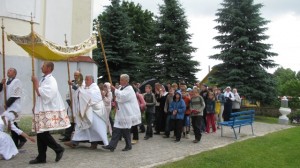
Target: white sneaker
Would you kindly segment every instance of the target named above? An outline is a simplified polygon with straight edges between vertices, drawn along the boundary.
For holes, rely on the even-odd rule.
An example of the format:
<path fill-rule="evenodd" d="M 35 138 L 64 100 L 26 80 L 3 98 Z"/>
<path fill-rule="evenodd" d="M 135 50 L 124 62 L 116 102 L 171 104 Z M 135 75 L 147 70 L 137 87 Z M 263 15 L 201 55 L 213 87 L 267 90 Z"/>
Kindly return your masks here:
<path fill-rule="evenodd" d="M 186 134 L 185 138 L 188 139 L 190 138 L 190 135 L 188 134 Z"/>
<path fill-rule="evenodd" d="M 137 141 L 139 140 L 132 140 L 131 143 L 133 145 L 139 142 Z"/>

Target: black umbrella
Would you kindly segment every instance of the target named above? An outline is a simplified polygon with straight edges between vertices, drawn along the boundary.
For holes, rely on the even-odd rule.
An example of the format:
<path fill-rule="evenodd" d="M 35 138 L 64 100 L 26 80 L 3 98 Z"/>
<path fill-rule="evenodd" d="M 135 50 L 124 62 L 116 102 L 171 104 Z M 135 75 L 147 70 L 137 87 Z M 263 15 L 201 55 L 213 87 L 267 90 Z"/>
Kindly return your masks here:
<path fill-rule="evenodd" d="M 155 85 L 155 83 L 159 83 L 160 82 L 156 79 L 150 79 L 145 81 L 140 85 L 139 89 L 141 93 L 145 93 L 145 87 L 148 83 L 149 84 L 152 86 L 152 91 L 154 91 Z"/>

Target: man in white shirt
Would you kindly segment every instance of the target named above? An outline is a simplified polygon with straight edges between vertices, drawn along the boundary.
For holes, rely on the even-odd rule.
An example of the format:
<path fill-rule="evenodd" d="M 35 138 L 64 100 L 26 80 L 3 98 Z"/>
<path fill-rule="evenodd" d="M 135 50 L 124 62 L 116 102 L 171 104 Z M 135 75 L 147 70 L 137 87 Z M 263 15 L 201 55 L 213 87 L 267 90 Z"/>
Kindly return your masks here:
<path fill-rule="evenodd" d="M 47 147 L 49 147 L 55 151 L 56 155 L 55 161 L 58 162 L 62 157 L 64 152 L 64 148 L 56 142 L 49 132 L 49 131 L 54 130 L 58 130 L 65 129 L 70 127 L 70 122 L 69 118 L 65 109 L 64 103 L 58 89 L 58 86 L 55 78 L 53 77 L 52 72 L 54 70 L 54 66 L 53 62 L 49 62 L 45 61 L 41 69 L 44 75 L 41 81 L 38 81 L 37 77 L 33 76 L 32 77 L 33 86 L 36 93 L 36 102 L 34 107 L 34 111 L 33 130 L 37 133 L 37 137 L 38 155 L 35 159 L 30 161 L 29 164 L 35 164 L 46 163 L 46 155 Z"/>
<path fill-rule="evenodd" d="M 117 107 L 115 117 L 114 127 L 111 140 L 109 144 L 110 145 L 102 146 L 102 147 L 113 152 L 117 145 L 120 138 L 123 136 L 125 140 L 126 144 L 125 148 L 121 150 L 124 151 L 128 151 L 132 149 L 131 140 L 131 136 L 130 131 L 131 127 L 137 125 L 141 123 L 141 116 L 140 109 L 136 96 L 136 94 L 133 89 L 129 84 L 129 76 L 126 74 L 122 74 L 120 77 L 120 82 L 121 88 L 117 89 L 113 86 L 111 86 L 111 90 L 115 92 Z"/>

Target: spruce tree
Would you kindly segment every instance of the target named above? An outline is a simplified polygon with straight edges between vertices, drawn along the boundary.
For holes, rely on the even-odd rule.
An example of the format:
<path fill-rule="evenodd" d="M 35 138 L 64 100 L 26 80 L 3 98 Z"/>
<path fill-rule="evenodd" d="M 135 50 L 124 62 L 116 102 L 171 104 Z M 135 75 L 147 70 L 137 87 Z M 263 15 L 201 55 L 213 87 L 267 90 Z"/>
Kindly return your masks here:
<path fill-rule="evenodd" d="M 160 75 L 160 80 L 165 81 L 169 81 L 176 82 L 183 81 L 192 83 L 196 81 L 195 73 L 198 71 L 197 66 L 200 64 L 196 61 L 192 60 L 193 57 L 192 54 L 197 48 L 192 47 L 190 42 L 191 36 L 187 31 L 189 25 L 185 15 L 185 13 L 181 6 L 178 2 L 178 0 L 164 0 L 164 5 L 159 6 L 159 11 L 160 15 L 158 18 L 158 32 L 159 34 L 157 50 L 157 56 L 160 62 L 161 68 L 160 72 L 156 75 Z"/>
<path fill-rule="evenodd" d="M 113 82 L 118 82 L 120 74 L 127 73 L 131 78 L 131 80 L 136 80 L 134 75 L 137 71 L 136 62 L 135 64 L 136 56 L 135 52 L 136 43 L 132 39 L 131 35 L 132 35 L 129 19 L 127 15 L 122 9 L 120 4 L 120 0 L 112 0 L 110 6 L 108 6 L 102 14 L 98 16 L 97 20 L 93 23 L 100 22 L 100 29 L 103 43 L 105 47 L 105 51 Z M 103 80 L 108 81 L 107 73 L 105 69 L 105 65 L 103 59 L 101 48 L 96 49 L 92 52 L 96 57 L 95 59 L 99 65 L 98 73 L 104 76 Z"/>
<path fill-rule="evenodd" d="M 158 68 L 159 68 L 155 53 L 155 49 L 157 36 L 156 29 L 156 22 L 153 13 L 148 10 L 143 10 L 141 4 L 136 4 L 132 2 L 123 1 L 122 6 L 123 10 L 127 13 L 130 22 L 132 35 L 132 39 L 136 44 L 135 50 L 136 58 L 135 62 L 137 67 L 135 75 L 136 81 L 141 82 L 145 80 L 150 79 L 155 77 L 153 72 L 157 72 Z"/>
<path fill-rule="evenodd" d="M 241 95 L 249 99 L 253 99 L 268 103 L 276 96 L 275 87 L 275 82 L 271 74 L 267 73 L 265 69 L 277 66 L 269 57 L 277 56 L 277 54 L 269 51 L 272 45 L 264 43 L 269 37 L 263 33 L 268 29 L 264 26 L 269 22 L 260 16 L 260 9 L 264 6 L 261 4 L 254 4 L 252 0 L 225 0 L 220 4 L 224 7 L 218 10 L 215 16 L 219 17 L 215 20 L 218 24 L 215 28 L 221 34 L 213 38 L 221 43 L 213 48 L 220 49 L 220 53 L 210 56 L 210 58 L 223 61 L 224 62 L 213 67 L 216 70 L 212 77 L 214 81 L 218 86 L 223 87 L 227 86 L 236 87 Z"/>

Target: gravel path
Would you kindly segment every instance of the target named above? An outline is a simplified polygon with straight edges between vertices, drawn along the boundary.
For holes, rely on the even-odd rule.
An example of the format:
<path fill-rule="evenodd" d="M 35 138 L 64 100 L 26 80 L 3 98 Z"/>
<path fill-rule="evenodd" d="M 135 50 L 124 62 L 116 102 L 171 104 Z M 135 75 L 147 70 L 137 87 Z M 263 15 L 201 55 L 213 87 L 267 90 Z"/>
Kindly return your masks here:
<path fill-rule="evenodd" d="M 220 137 L 221 133 L 219 129 L 217 133 L 203 134 L 201 142 L 196 144 L 192 143 L 194 136 L 192 133 L 189 140 L 184 138 L 178 143 L 174 143 L 172 138 L 163 139 L 162 135 L 154 135 L 154 137 L 148 140 L 143 140 L 144 134 L 140 133 L 139 135 L 140 141 L 135 145 L 131 151 L 125 152 L 121 151 L 125 146 L 124 141 L 120 141 L 114 152 L 107 151 L 98 146 L 98 150 L 92 150 L 88 149 L 89 144 L 83 142 L 77 149 L 71 149 L 66 146 L 64 146 L 66 150 L 61 161 L 59 162 L 55 162 L 55 154 L 52 149 L 48 149 L 47 154 L 47 164 L 30 165 L 28 164 L 29 160 L 34 159 L 37 154 L 37 145 L 28 141 L 27 142 L 16 157 L 8 161 L 0 160 L 0 168 L 21 168 L 30 167 L 53 168 L 57 167 L 72 168 L 82 167 L 91 168 L 136 168 L 141 167 L 145 168 L 154 167 L 161 164 L 181 159 L 185 157 L 213 149 L 228 145 L 237 141 L 242 141 L 246 139 L 265 135 L 269 133 L 293 127 L 288 125 L 270 124 L 255 122 L 254 125 L 254 130 L 255 136 L 252 135 L 250 126 L 244 126 L 241 130 L 241 135 L 239 140 L 234 140 L 234 135 L 231 129 L 227 127 L 224 127 L 224 137 Z M 54 135 L 54 139 L 58 139 L 60 135 Z"/>

